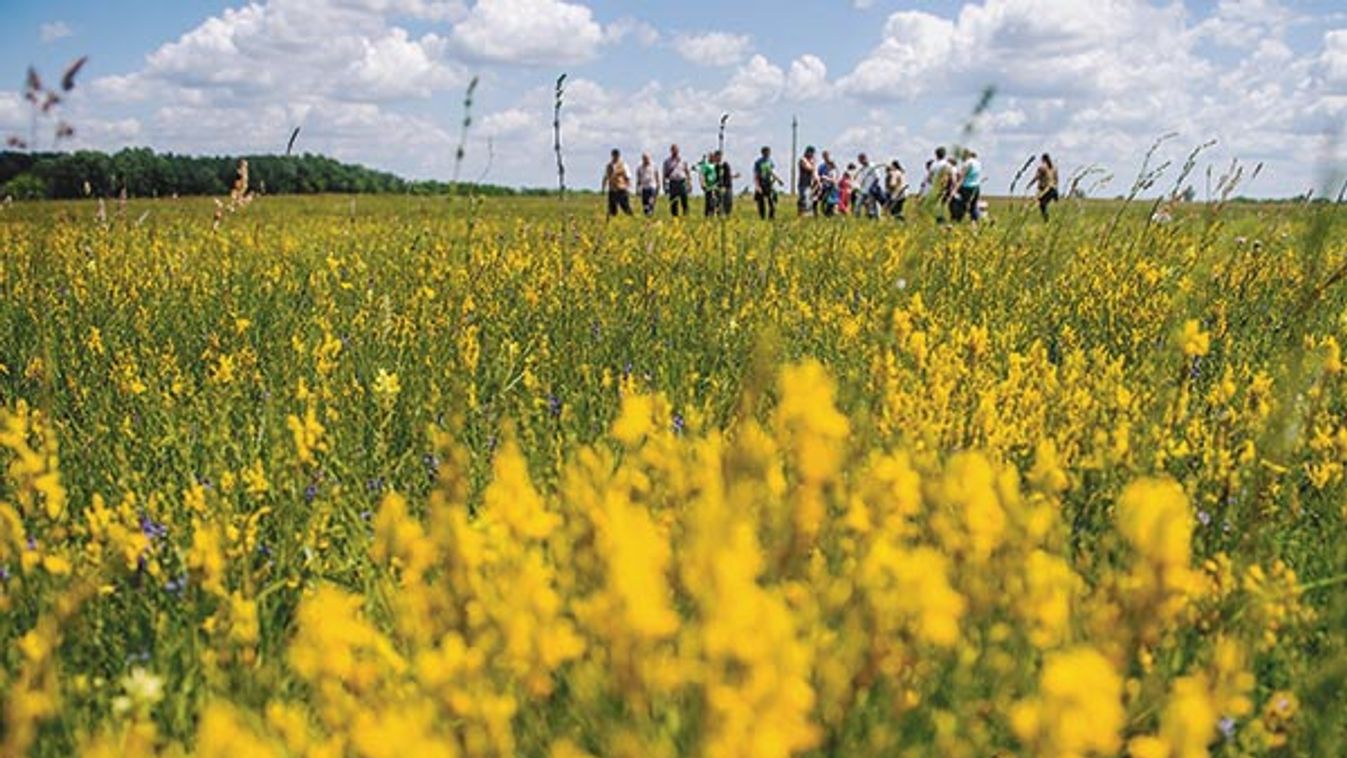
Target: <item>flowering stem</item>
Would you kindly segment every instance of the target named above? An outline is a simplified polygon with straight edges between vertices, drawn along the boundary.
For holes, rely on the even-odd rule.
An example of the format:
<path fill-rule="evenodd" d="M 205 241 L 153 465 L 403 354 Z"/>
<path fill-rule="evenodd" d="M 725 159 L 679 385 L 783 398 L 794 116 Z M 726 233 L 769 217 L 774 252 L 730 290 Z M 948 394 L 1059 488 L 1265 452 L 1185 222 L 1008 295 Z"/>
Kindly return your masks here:
<path fill-rule="evenodd" d="M 1327 578 L 1301 585 L 1299 589 L 1300 594 L 1320 589 L 1323 589 L 1347 583 L 1347 573 L 1333 577 Z"/>

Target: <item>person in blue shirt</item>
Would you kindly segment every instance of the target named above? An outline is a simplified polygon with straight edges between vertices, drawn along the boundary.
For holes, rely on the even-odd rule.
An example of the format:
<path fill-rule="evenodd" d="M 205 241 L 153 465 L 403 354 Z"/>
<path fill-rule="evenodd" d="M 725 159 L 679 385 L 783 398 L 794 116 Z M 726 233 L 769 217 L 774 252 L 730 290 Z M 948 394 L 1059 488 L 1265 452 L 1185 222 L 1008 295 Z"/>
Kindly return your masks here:
<path fill-rule="evenodd" d="M 760 218 L 766 220 L 775 218 L 777 198 L 776 184 L 784 184 L 777 174 L 772 160 L 770 147 L 764 146 L 761 150 L 761 156 L 753 165 L 754 185 L 754 197 Z"/>
<path fill-rule="evenodd" d="M 956 200 L 951 206 L 952 220 L 956 223 L 960 222 L 966 212 L 971 220 L 976 223 L 981 219 L 980 200 L 980 189 L 982 181 L 982 167 L 975 151 L 970 149 L 964 151 L 964 161 L 960 164 L 956 180 Z"/>
<path fill-rule="evenodd" d="M 822 153 L 822 160 L 817 167 L 819 191 L 824 217 L 830 217 L 834 215 L 840 200 L 838 187 L 839 173 L 836 163 L 829 152 L 825 149 Z"/>

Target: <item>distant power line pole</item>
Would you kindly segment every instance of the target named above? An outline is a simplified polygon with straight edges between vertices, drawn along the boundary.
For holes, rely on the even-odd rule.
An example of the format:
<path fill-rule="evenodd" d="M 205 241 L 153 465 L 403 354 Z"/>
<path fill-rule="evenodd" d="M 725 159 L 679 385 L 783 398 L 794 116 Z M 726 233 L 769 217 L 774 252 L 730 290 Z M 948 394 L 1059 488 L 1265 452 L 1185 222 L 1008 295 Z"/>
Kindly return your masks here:
<path fill-rule="evenodd" d="M 791 127 L 792 129 L 791 154 L 791 184 L 787 191 L 793 192 L 796 186 L 797 178 L 796 174 L 798 166 L 797 150 L 798 146 L 798 117 L 793 115 Z"/>
<path fill-rule="evenodd" d="M 729 113 L 723 113 L 719 120 L 718 141 L 718 150 L 723 156 L 724 146 L 724 138 L 726 123 L 729 117 Z"/>

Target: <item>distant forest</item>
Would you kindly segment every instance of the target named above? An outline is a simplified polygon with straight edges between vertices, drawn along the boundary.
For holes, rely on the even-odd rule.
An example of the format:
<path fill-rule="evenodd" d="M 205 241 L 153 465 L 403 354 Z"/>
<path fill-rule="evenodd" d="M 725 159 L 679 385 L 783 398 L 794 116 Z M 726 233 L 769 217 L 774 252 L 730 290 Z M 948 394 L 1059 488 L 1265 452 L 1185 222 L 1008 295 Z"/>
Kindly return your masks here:
<path fill-rule="evenodd" d="M 249 162 L 249 190 L 263 194 L 374 193 L 438 194 L 450 191 L 450 183 L 438 181 L 409 181 L 395 175 L 309 153 L 295 156 L 263 155 L 203 157 L 154 152 L 148 148 L 127 148 L 112 154 L 95 151 L 58 152 L 0 152 L 0 198 L 11 196 L 17 199 L 66 199 L 120 196 L 123 191 L 130 197 L 157 197 L 228 194 L 235 181 L 241 157 Z M 460 183 L 459 189 L 485 195 L 545 194 L 546 190 L 517 190 L 501 186 Z"/>

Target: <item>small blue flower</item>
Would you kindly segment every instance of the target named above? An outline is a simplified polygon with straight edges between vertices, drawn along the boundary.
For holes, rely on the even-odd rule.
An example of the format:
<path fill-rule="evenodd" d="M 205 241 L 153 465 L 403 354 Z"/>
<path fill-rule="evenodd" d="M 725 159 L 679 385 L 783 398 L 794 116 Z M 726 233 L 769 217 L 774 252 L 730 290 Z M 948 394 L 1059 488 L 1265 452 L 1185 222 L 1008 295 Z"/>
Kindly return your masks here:
<path fill-rule="evenodd" d="M 561 400 L 554 394 L 549 394 L 547 402 L 550 415 L 556 417 L 560 415 L 561 409 Z"/>
<path fill-rule="evenodd" d="M 1205 527 L 1210 525 L 1212 519 L 1210 514 L 1204 510 L 1199 510 L 1197 514 L 1197 520 Z"/>
<path fill-rule="evenodd" d="M 316 483 L 311 483 L 304 489 L 304 498 L 307 503 L 311 503 L 315 500 L 318 493 L 318 488 Z"/>
<path fill-rule="evenodd" d="M 682 434 L 685 430 L 685 418 L 679 413 L 674 411 L 672 418 L 672 426 L 675 434 Z"/>
<path fill-rule="evenodd" d="M 1236 720 L 1229 716 L 1223 716 L 1218 723 L 1218 728 L 1226 740 L 1230 740 L 1234 737 L 1236 729 Z"/>

